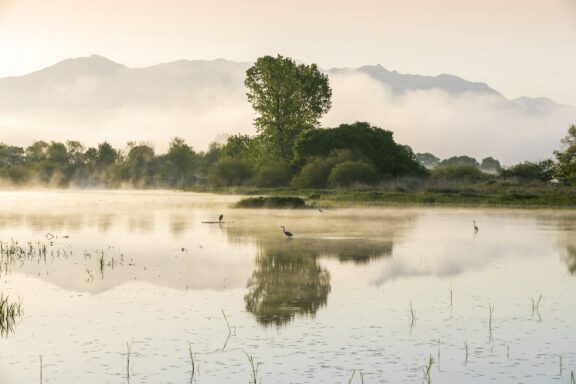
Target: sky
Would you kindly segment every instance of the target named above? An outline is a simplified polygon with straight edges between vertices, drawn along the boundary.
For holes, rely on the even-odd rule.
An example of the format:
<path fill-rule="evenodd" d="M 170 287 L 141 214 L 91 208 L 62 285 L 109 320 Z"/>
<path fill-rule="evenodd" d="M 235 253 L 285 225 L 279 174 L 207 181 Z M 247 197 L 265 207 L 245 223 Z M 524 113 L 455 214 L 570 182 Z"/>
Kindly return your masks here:
<path fill-rule="evenodd" d="M 66 58 L 98 54 L 129 66 L 143 66 L 181 59 L 206 59 L 223 58 L 239 61 L 252 61 L 260 55 L 281 53 L 307 63 L 316 62 L 323 68 L 350 67 L 379 63 L 385 67 L 399 72 L 432 75 L 447 73 L 486 83 L 510 98 L 525 96 L 547 96 L 560 103 L 576 105 L 576 0 L 347 0 L 117 0 L 0 0 L 0 77 L 24 74 L 48 66 Z"/>

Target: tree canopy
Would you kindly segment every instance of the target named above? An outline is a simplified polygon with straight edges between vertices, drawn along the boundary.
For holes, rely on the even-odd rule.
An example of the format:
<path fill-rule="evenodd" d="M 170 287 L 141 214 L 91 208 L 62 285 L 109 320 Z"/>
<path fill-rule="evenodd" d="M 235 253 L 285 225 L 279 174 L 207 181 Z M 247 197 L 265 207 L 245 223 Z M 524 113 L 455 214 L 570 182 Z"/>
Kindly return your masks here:
<path fill-rule="evenodd" d="M 261 57 L 247 70 L 245 84 L 248 90 L 247 96 L 257 115 L 254 122 L 260 137 L 268 144 L 258 148 L 267 152 L 267 157 L 289 161 L 292 157 L 292 149 L 294 141 L 303 131 L 319 126 L 319 120 L 331 107 L 331 91 L 327 75 L 320 72 L 315 64 L 307 65 L 302 64 L 298 65 L 292 59 L 278 55 L 277 57 L 267 56 Z"/>
<path fill-rule="evenodd" d="M 357 122 L 353 124 L 343 124 L 336 128 L 312 130 L 303 133 L 295 144 L 295 160 L 301 162 L 314 157 L 329 156 L 334 150 L 348 150 L 355 154 L 363 157 L 374 165 L 381 174 L 391 176 L 413 175 L 412 176 L 424 175 L 428 172 L 417 161 L 412 151 L 394 141 L 392 132 L 373 126 L 366 122 Z"/>

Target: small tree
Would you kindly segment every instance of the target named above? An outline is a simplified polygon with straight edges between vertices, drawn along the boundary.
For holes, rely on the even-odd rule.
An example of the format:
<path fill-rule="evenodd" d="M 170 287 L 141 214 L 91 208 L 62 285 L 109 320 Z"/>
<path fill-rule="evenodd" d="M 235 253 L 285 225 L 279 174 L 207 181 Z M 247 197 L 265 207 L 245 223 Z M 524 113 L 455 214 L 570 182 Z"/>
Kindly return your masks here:
<path fill-rule="evenodd" d="M 556 162 L 555 171 L 555 176 L 567 182 L 576 182 L 576 125 L 571 125 L 566 136 L 562 139 L 563 151 L 555 151 Z"/>
<path fill-rule="evenodd" d="M 208 183 L 214 186 L 218 186 L 222 187 L 229 186 L 238 186 L 244 184 L 252 177 L 254 173 L 252 168 L 242 160 L 233 158 L 222 158 L 212 164 L 208 172 Z"/>
<path fill-rule="evenodd" d="M 502 168 L 499 161 L 491 157 L 488 157 L 483 159 L 481 163 L 480 168 L 483 172 L 496 174 L 500 172 Z"/>
<path fill-rule="evenodd" d="M 347 161 L 336 165 L 332 170 L 328 179 L 330 184 L 337 186 L 349 186 L 356 183 L 363 184 L 375 184 L 378 180 L 378 172 L 374 166 L 362 162 L 354 161 Z"/>

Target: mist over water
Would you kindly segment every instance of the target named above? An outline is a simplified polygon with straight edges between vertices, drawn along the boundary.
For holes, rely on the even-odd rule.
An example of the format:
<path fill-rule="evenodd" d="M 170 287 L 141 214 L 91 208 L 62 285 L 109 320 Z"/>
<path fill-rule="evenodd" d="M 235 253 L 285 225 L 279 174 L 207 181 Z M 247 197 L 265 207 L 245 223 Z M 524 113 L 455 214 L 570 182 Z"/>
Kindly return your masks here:
<path fill-rule="evenodd" d="M 502 382 L 569 382 L 570 371 L 576 368 L 576 355 L 573 350 L 576 318 L 572 295 L 576 287 L 575 214 L 569 210 L 549 210 L 381 207 L 365 209 L 285 210 L 241 210 L 228 208 L 239 197 L 157 191 L 33 191 L 0 193 L 0 292 L 22 302 L 24 313 L 4 339 L 0 351 L 0 378 L 3 383 L 35 382 L 39 373 L 38 354 L 43 354 L 45 382 L 100 384 L 126 382 L 126 343 L 133 342 L 131 383 L 190 382 L 189 342 L 200 367 L 195 379 L 202 383 L 247 382 L 251 374 L 246 352 L 259 361 L 263 383 L 322 383 L 347 382 L 353 370 L 363 371 L 367 383 L 421 383 L 423 365 L 433 355 L 432 381 L 452 384 Z M 294 239 L 285 239 L 280 224 L 294 233 Z M 542 295 L 541 304 L 533 310 L 531 300 Z M 223 213 L 223 223 L 202 224 L 214 220 Z M 473 232 L 472 219 L 481 227 L 478 233 Z M 559 354 L 563 356 L 563 372 L 559 372 Z M 414 309 L 415 321 L 411 322 L 410 307 Z M 35 253 L 45 245 L 45 255 Z M 489 322 L 489 306 L 495 312 Z M 232 328 L 229 332 L 222 310 Z M 23 254 L 8 250 L 23 248 Z"/>

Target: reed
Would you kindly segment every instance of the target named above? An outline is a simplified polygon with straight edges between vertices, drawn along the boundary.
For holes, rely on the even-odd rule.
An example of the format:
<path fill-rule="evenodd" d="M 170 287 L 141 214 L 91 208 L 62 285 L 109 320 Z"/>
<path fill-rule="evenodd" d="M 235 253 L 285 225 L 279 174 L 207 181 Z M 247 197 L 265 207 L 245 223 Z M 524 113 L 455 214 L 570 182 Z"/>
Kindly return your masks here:
<path fill-rule="evenodd" d="M 258 384 L 262 382 L 262 381 L 261 377 L 259 380 L 259 368 L 261 363 L 257 362 L 255 362 L 253 356 L 246 353 L 245 353 L 250 364 L 251 372 L 251 378 L 250 383 L 253 384 Z"/>
<path fill-rule="evenodd" d="M 412 302 L 410 302 L 410 306 L 409 310 L 410 316 L 410 329 L 412 330 L 413 327 L 416 319 L 415 313 Z"/>
<path fill-rule="evenodd" d="M 128 343 L 127 341 L 126 344 L 127 349 L 126 360 L 126 376 L 128 383 L 130 380 L 131 358 L 133 342 L 133 340 Z"/>
<path fill-rule="evenodd" d="M 432 355 L 430 354 L 428 359 L 427 364 L 423 369 L 424 377 L 423 381 L 427 384 L 430 384 L 431 382 L 431 369 L 435 361 Z"/>
<path fill-rule="evenodd" d="M 41 353 L 39 356 L 40 374 L 40 384 L 44 383 L 43 382 L 43 357 Z"/>
<path fill-rule="evenodd" d="M 357 370 L 353 370 L 352 374 L 348 382 L 348 384 L 351 384 L 355 375 L 356 371 Z"/>
<path fill-rule="evenodd" d="M 191 367 L 191 376 L 190 383 L 192 383 L 195 375 L 196 368 L 196 364 L 193 352 L 192 351 L 191 343 L 188 343 L 188 350 L 190 359 Z"/>

